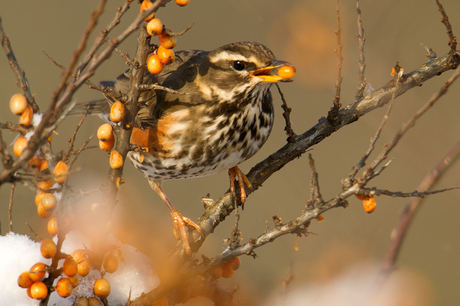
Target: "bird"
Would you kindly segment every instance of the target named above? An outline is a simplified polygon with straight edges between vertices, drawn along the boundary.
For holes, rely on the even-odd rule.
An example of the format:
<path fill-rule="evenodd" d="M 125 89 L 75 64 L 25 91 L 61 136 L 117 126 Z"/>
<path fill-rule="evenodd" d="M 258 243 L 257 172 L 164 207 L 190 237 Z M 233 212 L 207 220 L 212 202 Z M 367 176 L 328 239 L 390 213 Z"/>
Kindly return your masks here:
<path fill-rule="evenodd" d="M 256 154 L 268 139 L 274 123 L 274 106 L 270 88 L 273 83 L 292 81 L 275 74 L 279 68 L 285 66 L 293 66 L 288 62 L 275 59 L 273 52 L 262 44 L 251 41 L 229 43 L 211 51 L 195 50 L 176 51 L 174 62 L 166 66 L 160 74 L 152 74 L 146 69 L 142 84 L 147 85 L 158 85 L 141 93 L 138 101 L 139 109 L 131 135 L 130 143 L 133 149 L 127 154 L 135 168 L 143 172 L 153 190 L 157 192 L 168 208 L 173 220 L 175 238 L 183 242 L 186 254 L 190 254 L 191 250 L 186 226 L 192 226 L 202 235 L 202 230 L 195 222 L 179 213 L 169 200 L 162 188 L 162 182 L 168 180 L 193 178 L 212 175 L 228 169 L 232 195 L 235 200 L 235 181 L 237 177 L 242 204 L 246 199 L 245 185 L 251 189 L 251 183 L 237 166 Z M 101 82 L 102 85 L 121 97 L 126 96 L 130 88 L 129 70 L 112 82 Z M 107 113 L 115 99 L 108 97 L 105 102 L 91 105 L 90 113 Z"/>

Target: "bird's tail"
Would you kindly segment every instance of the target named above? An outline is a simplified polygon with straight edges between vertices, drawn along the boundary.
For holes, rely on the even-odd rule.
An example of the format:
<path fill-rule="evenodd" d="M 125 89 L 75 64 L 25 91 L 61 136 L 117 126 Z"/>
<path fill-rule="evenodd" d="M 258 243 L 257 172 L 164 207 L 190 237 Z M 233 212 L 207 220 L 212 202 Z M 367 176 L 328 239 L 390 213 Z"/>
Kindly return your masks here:
<path fill-rule="evenodd" d="M 104 121 L 108 121 L 109 117 L 110 110 L 110 106 L 106 99 L 102 99 L 100 100 L 96 100 L 83 103 L 80 103 L 76 104 L 74 108 L 70 111 L 68 115 L 72 115 L 81 116 L 85 114 L 88 110 L 88 115 L 97 115 L 103 119 Z"/>

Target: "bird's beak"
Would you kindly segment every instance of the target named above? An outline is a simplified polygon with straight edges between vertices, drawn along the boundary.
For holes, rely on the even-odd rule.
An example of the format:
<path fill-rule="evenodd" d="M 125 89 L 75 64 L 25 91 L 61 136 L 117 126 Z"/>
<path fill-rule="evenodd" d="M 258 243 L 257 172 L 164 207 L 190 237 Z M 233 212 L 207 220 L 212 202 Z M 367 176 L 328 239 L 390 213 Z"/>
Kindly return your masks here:
<path fill-rule="evenodd" d="M 289 66 L 293 68 L 295 73 L 295 69 L 293 65 L 289 63 L 284 61 L 280 61 L 273 59 L 269 65 L 265 67 L 260 68 L 250 73 L 250 77 L 255 77 L 263 79 L 262 82 L 269 82 L 273 83 L 280 82 L 289 82 L 293 81 L 289 78 L 284 78 L 278 75 L 278 68 L 280 68 L 284 66 Z"/>

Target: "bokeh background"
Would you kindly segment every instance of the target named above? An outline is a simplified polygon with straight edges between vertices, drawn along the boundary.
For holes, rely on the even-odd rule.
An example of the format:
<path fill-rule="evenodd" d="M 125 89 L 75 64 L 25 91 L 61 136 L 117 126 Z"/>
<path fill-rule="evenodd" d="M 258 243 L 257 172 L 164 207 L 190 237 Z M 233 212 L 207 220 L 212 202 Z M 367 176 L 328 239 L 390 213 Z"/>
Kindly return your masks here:
<path fill-rule="evenodd" d="M 281 86 L 292 112 L 293 129 L 298 133 L 304 132 L 326 114 L 333 100 L 336 68 L 336 36 L 336 1 L 265 0 L 261 1 L 234 0 L 230 1 L 193 0 L 185 9 L 170 3 L 156 14 L 168 28 L 178 32 L 193 23 L 193 28 L 178 40 L 177 49 L 212 49 L 233 41 L 255 40 L 268 46 L 278 58 L 293 63 L 297 69 L 295 81 Z M 368 262 L 379 264 L 387 251 L 391 233 L 407 200 L 381 196 L 377 198 L 377 210 L 370 215 L 364 212 L 360 201 L 350 197 L 350 207 L 327 211 L 324 222 L 312 222 L 310 236 L 298 241 L 299 251 L 294 251 L 295 235 L 285 236 L 257 250 L 258 259 L 242 256 L 242 268 L 230 279 L 220 281 L 228 289 L 240 285 L 237 295 L 243 305 L 262 304 L 268 296 L 278 299 L 282 281 L 291 270 L 294 276 L 289 288 L 308 288 L 316 284 L 324 284 L 353 265 L 363 269 Z M 0 6 L 3 25 L 19 62 L 26 74 L 41 110 L 46 110 L 62 72 L 44 55 L 43 50 L 62 65 L 67 66 L 97 3 L 89 0 L 67 1 L 3 1 Z M 405 273 L 407 281 L 402 285 L 412 297 L 419 297 L 418 305 L 457 305 L 460 298 L 460 237 L 460 192 L 456 190 L 426 198 L 411 227 L 400 254 L 398 273 Z M 406 0 L 360 1 L 365 37 L 366 78 L 375 89 L 390 81 L 391 68 L 397 61 L 408 72 L 421 66 L 427 59 L 421 43 L 430 47 L 440 56 L 448 52 L 446 31 L 434 1 Z M 426 174 L 459 139 L 460 86 L 457 82 L 433 109 L 429 111 L 403 139 L 389 157 L 394 161 L 371 185 L 383 189 L 408 192 L 414 190 Z M 173 248 L 174 240 L 169 213 L 160 199 L 150 188 L 140 172 L 127 165 L 114 216 L 114 234 L 123 242 L 132 244 L 155 260 L 155 254 Z M 292 162 L 275 174 L 256 192 L 250 196 L 240 219 L 243 242 L 260 235 L 266 228 L 265 219 L 272 228 L 271 216 L 276 215 L 287 221 L 299 215 L 309 197 L 310 170 L 306 156 Z M 341 181 L 365 151 L 386 109 L 382 108 L 371 113 L 327 138 L 311 150 L 319 176 L 323 198 L 329 199 L 341 191 Z M 171 200 L 184 215 L 196 220 L 203 211 L 200 199 L 207 194 L 217 200 L 228 188 L 228 174 L 223 173 L 211 177 L 167 182 L 163 186 Z M 356 2 L 343 0 L 340 6 L 344 63 L 343 67 L 342 104 L 352 104 L 358 81 L 358 59 Z M 449 78 L 449 71 L 398 98 L 376 150 L 391 139 L 400 126 Z M 108 171 L 107 155 L 98 148 L 83 153 L 76 163 L 84 169 L 73 175 L 69 182 L 75 190 L 92 189 L 105 182 Z M 42 236 L 46 236 L 46 222 L 37 216 L 33 199 L 36 193 L 23 186 L 17 186 L 14 197 L 14 231 L 31 235 L 25 220 Z M 244 172 L 286 143 L 279 95 L 274 90 L 277 117 L 271 137 L 259 153 L 240 167 Z M 13 74 L 4 55 L 0 55 L 0 101 L 4 107 L 0 114 L 0 122 L 18 120 L 8 112 L 8 99 L 18 91 Z M 217 254 L 225 248 L 222 240 L 230 236 L 234 219 L 230 216 L 206 241 L 201 251 L 209 258 Z M 127 68 L 122 58 L 115 54 L 92 77 L 92 83 L 113 79 Z M 53 140 L 53 150 L 64 149 L 80 118 L 69 118 L 59 128 Z M 456 35 L 460 34 L 460 1 L 442 0 Z M 436 189 L 460 186 L 460 166 L 457 162 L 440 180 Z M 6 184 L 0 187 L 1 235 L 7 232 L 7 212 L 10 186 Z M 77 138 L 77 147 L 96 131 L 102 121 L 95 117 L 87 119 Z M 95 34 L 113 19 L 116 9 L 124 1 L 109 1 Z M 79 103 L 100 98 L 99 93 L 83 86 L 74 97 Z M 115 33 L 119 33 L 138 13 L 138 5 L 134 3 Z M 121 50 L 134 54 L 136 44 L 134 35 L 120 46 Z M 3 131 L 4 142 L 11 143 L 16 135 Z M 207 304 L 204 299 L 188 303 Z M 161 245 L 155 243 L 162 236 Z M 98 145 L 95 138 L 90 144 Z"/>

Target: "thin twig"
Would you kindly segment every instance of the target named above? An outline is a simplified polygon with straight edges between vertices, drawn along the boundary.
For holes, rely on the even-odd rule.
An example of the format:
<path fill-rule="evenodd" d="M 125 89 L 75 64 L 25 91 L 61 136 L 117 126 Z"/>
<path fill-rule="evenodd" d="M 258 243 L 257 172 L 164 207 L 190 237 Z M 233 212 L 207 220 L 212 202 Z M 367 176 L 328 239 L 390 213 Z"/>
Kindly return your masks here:
<path fill-rule="evenodd" d="M 359 50 L 359 62 L 358 60 L 359 68 L 359 81 L 356 95 L 355 100 L 359 101 L 363 98 L 363 94 L 366 87 L 367 83 L 365 76 L 365 69 L 366 67 L 364 53 L 364 45 L 366 40 L 364 37 L 364 31 L 362 23 L 361 12 L 359 5 L 359 0 L 356 2 L 358 21 L 357 20 L 358 27 L 358 34 L 357 34 Z"/>
<path fill-rule="evenodd" d="M 333 100 L 333 106 L 328 113 L 327 119 L 331 124 L 335 125 L 338 123 L 337 120 L 338 112 L 341 107 L 340 100 L 341 90 L 341 86 L 343 79 L 341 72 L 342 71 L 343 59 L 342 53 L 343 47 L 341 40 L 341 32 L 340 17 L 339 4 L 339 0 L 337 0 L 337 9 L 336 7 L 337 15 L 337 28 L 335 32 L 337 40 L 337 47 L 335 50 L 337 57 L 336 81 L 335 86 L 335 96 Z"/>
<path fill-rule="evenodd" d="M 41 241 L 44 239 L 34 231 L 30 224 L 26 221 L 25 223 L 28 227 L 31 232 L 33 233 L 37 240 Z"/>
<path fill-rule="evenodd" d="M 449 45 L 451 49 L 450 52 L 452 55 L 456 55 L 457 49 L 457 40 L 455 36 L 453 34 L 452 28 L 447 15 L 443 7 L 440 2 L 436 0 L 436 3 L 443 17 L 441 18 L 441 22 L 446 26 L 447 32 L 449 39 L 448 45 Z"/>
<path fill-rule="evenodd" d="M 8 60 L 11 68 L 16 77 L 17 84 L 22 93 L 27 99 L 28 104 L 31 105 L 35 113 L 39 112 L 39 108 L 35 101 L 34 97 L 31 93 L 29 84 L 24 71 L 20 66 L 16 58 L 10 43 L 9 39 L 6 35 L 3 28 L 2 20 L 0 16 L 0 40 Z"/>
<path fill-rule="evenodd" d="M 281 106 L 283 110 L 283 116 L 285 120 L 285 130 L 287 137 L 288 135 L 287 142 L 293 142 L 295 141 L 295 137 L 296 135 L 292 128 L 290 118 L 290 114 L 292 110 L 290 107 L 288 107 L 287 103 L 279 85 L 277 83 L 275 84 L 282 100 L 282 104 Z"/>
<path fill-rule="evenodd" d="M 74 52 L 72 57 L 71 62 L 68 67 L 64 72 L 61 78 L 57 89 L 53 92 L 52 97 L 51 105 L 50 109 L 54 109 L 56 105 L 58 99 L 61 94 L 67 85 L 68 79 L 71 75 L 81 55 L 86 47 L 87 42 L 91 33 L 95 27 L 101 14 L 103 13 L 105 5 L 107 0 L 101 0 L 99 6 L 96 10 L 91 13 L 91 17 L 90 22 L 81 39 L 79 44 Z"/>
<path fill-rule="evenodd" d="M 13 182 L 11 188 L 9 204 L 8 209 L 8 217 L 9 223 L 8 228 L 8 232 L 12 232 L 13 230 L 13 220 L 12 216 L 13 202 L 13 198 L 15 186 L 15 182 Z"/>
<path fill-rule="evenodd" d="M 379 276 L 380 280 L 384 280 L 394 268 L 408 229 L 414 217 L 416 212 L 421 205 L 423 198 L 419 197 L 411 199 L 406 205 L 401 215 L 397 225 L 392 232 L 390 245 L 383 264 L 380 271 Z M 418 187 L 417 190 L 424 192 L 432 188 L 435 184 L 442 176 L 449 167 L 453 164 L 456 159 L 460 157 L 460 140 L 454 146 L 425 177 Z"/>

